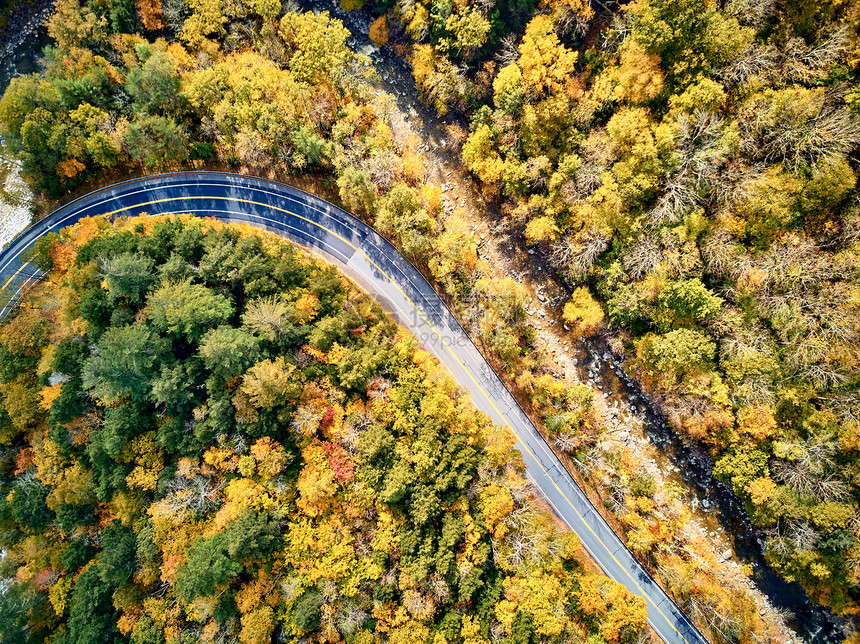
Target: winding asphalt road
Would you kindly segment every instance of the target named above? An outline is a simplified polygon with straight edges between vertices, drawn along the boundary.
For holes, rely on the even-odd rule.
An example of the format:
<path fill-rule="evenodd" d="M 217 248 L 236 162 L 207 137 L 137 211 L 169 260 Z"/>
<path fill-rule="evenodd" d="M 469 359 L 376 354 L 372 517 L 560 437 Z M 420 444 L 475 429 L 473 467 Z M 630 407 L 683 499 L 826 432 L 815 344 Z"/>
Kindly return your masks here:
<path fill-rule="evenodd" d="M 458 384 L 470 393 L 476 406 L 498 423 L 512 429 L 531 479 L 559 516 L 580 538 L 586 549 L 607 575 L 646 599 L 649 624 L 669 644 L 704 644 L 708 642 L 630 553 L 565 470 L 521 408 L 428 282 L 390 243 L 357 218 L 319 198 L 286 185 L 242 175 L 210 173 L 176 173 L 142 178 L 114 185 L 71 202 L 24 232 L 0 253 L 0 286 L 15 294 L 40 277 L 39 270 L 25 262 L 26 252 L 40 236 L 73 224 L 82 217 L 95 215 L 128 216 L 141 214 L 190 213 L 224 220 L 245 222 L 291 239 L 301 246 L 324 255 L 375 296 L 390 311 L 449 369 Z"/>

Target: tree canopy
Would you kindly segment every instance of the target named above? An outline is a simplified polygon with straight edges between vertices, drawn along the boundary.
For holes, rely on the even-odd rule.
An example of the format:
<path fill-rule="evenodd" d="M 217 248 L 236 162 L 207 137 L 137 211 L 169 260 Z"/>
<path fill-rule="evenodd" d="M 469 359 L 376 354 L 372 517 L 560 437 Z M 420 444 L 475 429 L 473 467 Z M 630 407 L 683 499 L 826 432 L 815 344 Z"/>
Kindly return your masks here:
<path fill-rule="evenodd" d="M 0 596 L 5 611 L 0 633 L 14 641 L 167 643 L 235 639 L 246 644 L 298 640 L 374 642 L 384 634 L 392 641 L 505 637 L 554 642 L 562 635 L 620 644 L 637 641 L 645 625 L 644 601 L 605 577 L 598 586 L 612 594 L 604 603 L 581 592 L 595 575 L 578 564 L 578 540 L 558 527 L 531 494 L 510 434 L 490 422 L 432 358 L 370 298 L 340 274 L 280 239 L 247 227 L 184 216 L 144 217 L 81 221 L 54 240 L 70 257 L 0 331 L 10 364 L 6 377 L 42 403 L 22 431 L 4 437 L 0 478 L 0 545 L 5 553 L 2 571 L 15 570 Z M 277 266 L 263 295 L 247 297 L 248 283 L 233 281 L 215 266 L 227 260 L 240 272 L 258 265 Z M 81 305 L 89 292 L 127 311 L 104 317 Z M 1 408 L 10 415 L 17 409 L 7 393 Z M 58 308 L 39 305 L 47 300 L 64 302 Z"/>

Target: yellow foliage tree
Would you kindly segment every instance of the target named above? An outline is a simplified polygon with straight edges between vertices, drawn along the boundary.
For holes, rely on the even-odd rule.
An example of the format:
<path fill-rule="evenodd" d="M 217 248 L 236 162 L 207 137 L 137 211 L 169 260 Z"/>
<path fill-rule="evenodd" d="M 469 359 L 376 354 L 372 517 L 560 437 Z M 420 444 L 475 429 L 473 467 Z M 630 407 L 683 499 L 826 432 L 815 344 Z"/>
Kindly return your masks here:
<path fill-rule="evenodd" d="M 0 395 L 2 395 L 2 405 L 9 417 L 12 427 L 19 433 L 35 427 L 38 422 L 41 409 L 42 398 L 38 387 L 32 378 L 23 377 L 8 383 L 0 384 Z M 10 443 L 13 437 L 4 431 L 0 436 L 6 444 Z"/>
<path fill-rule="evenodd" d="M 458 71 L 448 58 L 439 55 L 432 45 L 421 44 L 414 46 L 412 58 L 413 75 L 423 100 L 434 107 L 439 115 L 447 114 L 448 100 L 455 96 L 459 89 L 462 81 Z M 423 16 L 427 9 L 423 12 L 419 10 L 416 14 Z"/>
<path fill-rule="evenodd" d="M 505 171 L 504 161 L 498 153 L 493 132 L 488 125 L 482 124 L 470 134 L 462 150 L 462 157 L 468 168 L 478 176 L 485 185 L 485 191 L 497 193 Z"/>
<path fill-rule="evenodd" d="M 522 71 L 524 86 L 528 94 L 554 94 L 562 92 L 566 84 L 574 75 L 577 53 L 564 46 L 559 40 L 554 31 L 555 24 L 553 18 L 547 15 L 538 15 L 529 22 L 522 42 L 519 48 L 520 54 L 518 65 Z"/>
<path fill-rule="evenodd" d="M 90 471 L 84 468 L 79 462 L 75 461 L 70 467 L 63 469 L 55 487 L 46 499 L 46 505 L 54 511 L 62 505 L 85 505 L 95 500 L 94 487 Z"/>
<path fill-rule="evenodd" d="M 228 21 L 224 14 L 222 0 L 189 0 L 187 4 L 192 13 L 185 21 L 181 35 L 183 40 L 193 47 L 200 47 L 208 37 L 215 35 L 224 35 L 225 31 L 224 26 Z"/>
<path fill-rule="evenodd" d="M 648 54 L 634 39 L 629 39 L 629 44 L 625 46 L 621 56 L 621 63 L 616 73 L 617 86 L 615 92 L 617 99 L 634 104 L 646 103 L 656 98 L 664 88 L 664 75 L 660 66 L 660 58 L 652 54 Z"/>
<path fill-rule="evenodd" d="M 388 32 L 387 17 L 383 15 L 376 19 L 371 25 L 369 29 L 369 37 L 376 45 L 380 46 L 388 43 L 388 39 L 389 37 Z"/>
<path fill-rule="evenodd" d="M 265 360 L 256 364 L 247 371 L 243 378 L 241 389 L 249 398 L 252 404 L 258 408 L 269 409 L 295 399 L 301 394 L 302 386 L 301 373 L 297 371 L 295 366 L 286 362 L 282 355 L 273 360 Z"/>
<path fill-rule="evenodd" d="M 434 277 L 443 284 L 449 293 L 458 293 L 458 282 L 468 278 L 477 263 L 477 241 L 469 230 L 468 224 L 463 217 L 456 213 L 445 221 L 443 233 L 436 240 L 433 256 L 430 258 L 429 265 Z"/>
<path fill-rule="evenodd" d="M 251 456 L 254 458 L 257 464 L 256 470 L 260 475 L 268 477 L 274 477 L 281 473 L 287 464 L 287 459 L 284 447 L 275 441 L 268 437 L 262 437 L 253 444 L 250 449 Z"/>
<path fill-rule="evenodd" d="M 72 577 L 62 577 L 49 589 L 49 599 L 56 615 L 62 616 L 68 606 L 69 596 L 73 586 L 74 581 Z"/>
<path fill-rule="evenodd" d="M 555 241 L 559 234 L 559 230 L 556 224 L 555 218 L 550 216 L 542 216 L 531 220 L 527 225 L 525 232 L 527 244 L 532 245 L 540 242 Z"/>
<path fill-rule="evenodd" d="M 760 506 L 766 503 L 773 495 L 776 489 L 776 484 L 769 476 L 756 478 L 747 485 L 747 492 L 750 496 L 753 503 Z"/>
<path fill-rule="evenodd" d="M 261 511 L 267 511 L 275 505 L 275 501 L 265 488 L 248 478 L 238 478 L 230 481 L 224 491 L 224 505 L 220 508 L 215 517 L 215 525 L 219 528 L 223 528 L 241 514 L 244 510 L 251 509 Z"/>
<path fill-rule="evenodd" d="M 749 405 L 740 409 L 737 416 L 738 430 L 741 434 L 751 437 L 757 441 L 763 441 L 775 434 L 777 429 L 777 425 L 772 407 L 765 404 L 758 405 Z"/>
<path fill-rule="evenodd" d="M 563 311 L 563 319 L 570 326 L 571 332 L 576 339 L 592 336 L 604 326 L 605 317 L 602 308 L 585 287 L 578 287 L 566 304 Z"/>
<path fill-rule="evenodd" d="M 46 411 L 50 409 L 52 403 L 59 395 L 63 385 L 55 385 L 53 386 L 42 387 L 40 406 Z"/>
<path fill-rule="evenodd" d="M 622 640 L 622 636 L 637 633 L 646 622 L 647 610 L 644 598 L 634 595 L 619 583 L 599 575 L 585 575 L 580 578 L 580 588 L 576 593 L 583 613 L 596 622 L 597 630 L 607 642 L 616 643 Z"/>
<path fill-rule="evenodd" d="M 162 448 L 157 444 L 155 432 L 150 432 L 135 438 L 124 447 L 121 459 L 127 462 L 133 462 L 137 464 L 132 471 L 125 479 L 130 488 L 146 491 L 154 491 L 160 473 L 164 467 L 164 453 Z"/>
<path fill-rule="evenodd" d="M 304 465 L 296 485 L 300 497 L 296 504 L 309 516 L 316 516 L 322 512 L 325 506 L 323 500 L 335 494 L 338 488 L 335 472 L 328 464 L 327 455 L 321 443 L 315 440 L 302 451 Z"/>
<path fill-rule="evenodd" d="M 489 484 L 481 493 L 480 502 L 488 530 L 492 533 L 496 539 L 502 539 L 508 531 L 508 527 L 504 520 L 515 508 L 513 499 L 508 489 L 496 484 Z"/>
<path fill-rule="evenodd" d="M 536 632 L 545 637 L 557 637 L 564 632 L 568 624 L 565 608 L 567 589 L 557 576 L 543 571 L 524 577 L 511 577 L 505 580 L 505 599 L 496 605 L 496 611 L 507 632 L 511 632 L 516 612 L 521 610 L 531 616 Z"/>
<path fill-rule="evenodd" d="M 242 628 L 239 637 L 240 641 L 244 644 L 265 644 L 271 641 L 272 636 L 276 624 L 274 612 L 271 607 L 263 605 L 249 613 L 242 615 L 241 622 Z"/>

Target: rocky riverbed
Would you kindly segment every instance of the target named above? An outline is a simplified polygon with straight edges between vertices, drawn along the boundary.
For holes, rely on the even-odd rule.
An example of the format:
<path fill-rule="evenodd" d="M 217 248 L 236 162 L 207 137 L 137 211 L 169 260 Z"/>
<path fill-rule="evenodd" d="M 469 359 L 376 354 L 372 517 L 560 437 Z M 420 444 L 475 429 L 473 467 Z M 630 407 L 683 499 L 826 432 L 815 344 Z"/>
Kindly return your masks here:
<path fill-rule="evenodd" d="M 32 217 L 31 207 L 33 195 L 29 187 L 22 178 L 20 172 L 20 163 L 0 156 L 0 177 L 2 181 L 0 188 L 0 248 L 4 247 L 31 223 Z"/>
<path fill-rule="evenodd" d="M 10 18 L 9 25 L 0 36 L 0 95 L 4 92 L 11 79 L 17 75 L 38 71 L 41 53 L 47 38 L 44 23 L 53 8 L 53 2 L 48 2 L 40 9 L 27 12 L 17 11 Z M 31 207 L 34 195 L 22 178 L 20 162 L 10 157 L 0 155 L 0 248 L 4 247 L 32 222 Z"/>
<path fill-rule="evenodd" d="M 765 536 L 751 521 L 743 504 L 728 485 L 713 476 L 713 461 L 705 448 L 681 436 L 672 429 L 659 407 L 625 370 L 623 357 L 612 354 L 606 342 L 598 341 L 584 343 L 578 361 L 584 375 L 610 399 L 620 400 L 636 419 L 638 426 L 658 452 L 657 466 L 663 475 L 684 483 L 685 488 L 691 492 L 690 503 L 699 523 L 707 528 L 710 538 L 723 541 L 728 548 L 719 557 L 735 566 L 739 563 L 751 566 L 753 574 L 747 579 L 767 600 L 761 604 L 762 611 L 778 611 L 787 617 L 786 621 L 795 629 L 804 641 L 820 644 L 835 644 L 842 641 L 848 624 L 825 607 L 812 603 L 801 586 L 795 582 L 789 583 L 774 573 L 764 558 Z"/>
<path fill-rule="evenodd" d="M 53 0 L 40 3 L 21 3 L 8 15 L 8 23 L 0 32 L 0 95 L 5 91 L 11 79 L 18 75 L 39 71 L 42 50 L 47 41 L 47 34 L 44 24 L 54 8 Z M 0 155 L 0 248 L 4 247 L 32 222 L 32 206 L 34 195 L 22 178 L 20 162 L 10 157 Z"/>
<path fill-rule="evenodd" d="M 8 24 L 0 33 L 0 93 L 4 92 L 11 78 L 17 75 L 38 71 L 38 60 L 47 41 L 47 33 L 44 25 L 54 8 L 53 0 L 49 1 L 39 5 L 22 4 L 20 8 L 12 11 Z"/>

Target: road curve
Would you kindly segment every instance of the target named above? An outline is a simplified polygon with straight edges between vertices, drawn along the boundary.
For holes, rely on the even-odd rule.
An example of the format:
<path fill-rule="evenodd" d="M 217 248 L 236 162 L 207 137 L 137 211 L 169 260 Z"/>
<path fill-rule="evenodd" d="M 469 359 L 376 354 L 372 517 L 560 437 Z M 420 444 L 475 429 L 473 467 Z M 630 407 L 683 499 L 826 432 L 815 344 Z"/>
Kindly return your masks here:
<path fill-rule="evenodd" d="M 117 184 L 76 199 L 29 228 L 0 253 L 0 287 L 15 293 L 40 276 L 38 270 L 24 262 L 25 252 L 41 236 L 72 224 L 82 217 L 96 215 L 127 216 L 142 214 L 186 213 L 248 223 L 291 239 L 302 247 L 323 254 L 374 295 L 390 311 L 448 368 L 459 385 L 470 393 L 477 408 L 514 432 L 530 478 L 558 515 L 579 537 L 589 553 L 606 574 L 646 600 L 649 624 L 669 644 L 706 644 L 707 640 L 632 555 L 565 470 L 522 409 L 428 282 L 390 243 L 363 222 L 326 201 L 284 184 L 242 175 L 214 173 L 175 173 L 146 177 Z"/>

